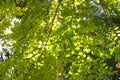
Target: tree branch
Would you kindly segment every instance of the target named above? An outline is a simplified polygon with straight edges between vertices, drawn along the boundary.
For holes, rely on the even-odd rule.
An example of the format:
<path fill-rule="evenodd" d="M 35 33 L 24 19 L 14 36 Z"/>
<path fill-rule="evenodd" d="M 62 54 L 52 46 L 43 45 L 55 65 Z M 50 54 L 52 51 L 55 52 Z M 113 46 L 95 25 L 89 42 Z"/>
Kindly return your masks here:
<path fill-rule="evenodd" d="M 116 35 L 117 38 L 117 36 L 116 30 L 114 30 L 114 25 L 110 18 L 109 17 L 104 4 L 103 5 L 103 0 L 99 0 L 101 6 L 105 16 L 105 18 L 107 21 L 109 25 L 112 29 L 113 31 Z"/>
<path fill-rule="evenodd" d="M 4 18 L 4 16 L 0 18 L 0 20 L 1 22 Z"/>
<path fill-rule="evenodd" d="M 57 1 L 59 2 L 57 7 L 53 18 L 52 21 L 48 34 L 48 39 L 50 35 L 51 34 L 53 25 L 54 25 L 54 22 L 58 12 L 60 4 L 61 4 L 62 0 Z"/>
<path fill-rule="evenodd" d="M 52 28 L 54 24 L 55 19 L 57 15 L 59 8 L 60 5 L 62 0 L 59 0 L 58 6 L 57 7 L 53 18 L 52 21 L 48 34 L 48 36 L 46 37 L 50 38 L 49 37 L 52 31 Z M 43 54 L 45 50 L 43 50 L 39 53 L 41 53 L 39 56 L 38 60 L 36 61 L 40 61 L 40 59 Z M 28 69 L 29 72 L 35 67 L 32 67 L 36 65 L 32 64 L 32 66 L 30 65 Z M 27 73 L 26 72 L 25 77 L 26 79 L 29 75 L 29 73 Z M 46 41 L 47 43 L 48 39 Z M 36 55 L 32 56 L 33 57 Z M 45 45 L 46 45 L 46 44 L 45 43 Z"/>

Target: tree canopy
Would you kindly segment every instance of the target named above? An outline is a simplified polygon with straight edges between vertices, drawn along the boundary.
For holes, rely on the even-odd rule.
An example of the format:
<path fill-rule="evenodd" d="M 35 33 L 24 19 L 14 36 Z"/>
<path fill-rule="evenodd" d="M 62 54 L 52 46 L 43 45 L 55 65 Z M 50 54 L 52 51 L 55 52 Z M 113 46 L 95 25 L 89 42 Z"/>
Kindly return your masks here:
<path fill-rule="evenodd" d="M 120 74 L 120 43 L 120 0 L 0 0 L 0 42 L 1 46 L 0 55 L 0 80 L 119 80 Z"/>

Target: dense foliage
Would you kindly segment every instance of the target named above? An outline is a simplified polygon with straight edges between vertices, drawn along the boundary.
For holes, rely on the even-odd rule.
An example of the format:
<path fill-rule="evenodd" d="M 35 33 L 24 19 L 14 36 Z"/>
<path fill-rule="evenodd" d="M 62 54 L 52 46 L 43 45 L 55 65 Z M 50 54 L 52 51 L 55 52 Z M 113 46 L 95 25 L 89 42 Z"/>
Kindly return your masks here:
<path fill-rule="evenodd" d="M 120 27 L 120 2 L 117 0 L 0 0 L 0 43 L 2 47 L 0 51 L 0 80 L 118 80 L 119 76 L 120 76 L 119 72 L 120 66 L 120 33 L 119 35 Z"/>

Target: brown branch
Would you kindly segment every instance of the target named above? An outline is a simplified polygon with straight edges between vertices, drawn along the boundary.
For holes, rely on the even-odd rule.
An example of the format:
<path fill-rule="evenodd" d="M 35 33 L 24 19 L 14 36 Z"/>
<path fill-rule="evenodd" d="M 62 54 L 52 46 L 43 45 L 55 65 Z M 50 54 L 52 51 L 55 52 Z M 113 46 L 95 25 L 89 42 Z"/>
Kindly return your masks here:
<path fill-rule="evenodd" d="M 48 35 L 48 39 L 51 33 L 52 29 L 52 28 L 54 24 L 55 19 L 57 15 L 59 8 L 60 5 L 62 0 L 59 0 L 59 3 L 56 9 L 54 16 L 52 20 L 52 23 L 49 30 Z M 28 70 L 29 72 L 25 74 L 25 78 L 27 78 L 28 77 L 30 72 L 34 67 L 36 65 L 33 64 L 29 66 Z M 40 59 L 43 54 L 45 50 L 45 48 L 42 52 L 41 50 L 41 55 L 40 53 L 39 57 L 37 61 L 40 61 Z M 48 40 L 47 38 L 46 43 Z M 33 57 L 36 55 L 32 56 Z M 46 44 L 45 43 L 45 45 L 46 45 Z"/>
<path fill-rule="evenodd" d="M 117 36 L 116 30 L 114 30 L 114 25 L 110 18 L 109 17 L 104 4 L 103 1 L 104 0 L 99 0 L 101 6 L 105 16 L 105 18 L 107 21 L 109 25 L 112 29 L 113 31 L 116 35 Z"/>
<path fill-rule="evenodd" d="M 4 16 L 0 18 L 0 20 L 1 22 L 4 18 Z"/>
<path fill-rule="evenodd" d="M 57 1 L 59 2 L 57 7 L 53 18 L 51 24 L 48 34 L 48 39 L 52 31 L 52 28 L 54 24 L 54 22 L 58 12 L 60 4 L 61 4 L 62 0 Z"/>

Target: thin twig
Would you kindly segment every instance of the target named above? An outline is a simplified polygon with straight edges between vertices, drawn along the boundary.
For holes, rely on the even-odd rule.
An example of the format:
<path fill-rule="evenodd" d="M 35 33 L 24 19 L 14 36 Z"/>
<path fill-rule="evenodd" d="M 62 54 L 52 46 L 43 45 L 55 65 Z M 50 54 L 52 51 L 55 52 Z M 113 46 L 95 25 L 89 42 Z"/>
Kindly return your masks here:
<path fill-rule="evenodd" d="M 53 18 L 52 21 L 48 34 L 48 39 L 50 35 L 52 31 L 52 30 L 55 20 L 56 17 L 61 3 L 63 1 L 61 0 L 57 1 L 59 2 L 57 7 Z"/>
<path fill-rule="evenodd" d="M 4 16 L 0 18 L 0 20 L 1 22 L 4 18 Z"/>
<path fill-rule="evenodd" d="M 105 17 L 105 18 L 107 21 L 109 25 L 112 29 L 113 31 L 116 35 L 117 36 L 116 30 L 114 30 L 114 25 L 110 18 L 109 17 L 104 4 L 103 5 L 103 0 L 99 0 L 101 6 L 103 10 Z"/>

